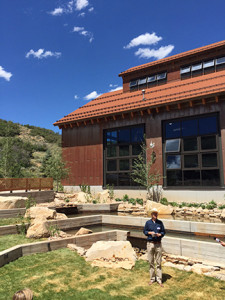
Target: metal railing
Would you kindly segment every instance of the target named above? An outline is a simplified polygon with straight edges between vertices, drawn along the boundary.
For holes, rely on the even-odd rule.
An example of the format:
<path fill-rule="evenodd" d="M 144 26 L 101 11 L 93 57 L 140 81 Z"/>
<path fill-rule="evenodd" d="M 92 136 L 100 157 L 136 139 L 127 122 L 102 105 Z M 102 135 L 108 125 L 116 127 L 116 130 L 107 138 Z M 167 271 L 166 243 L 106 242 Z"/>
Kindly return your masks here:
<path fill-rule="evenodd" d="M 40 190 L 38 191 L 45 190 L 52 190 L 53 188 L 53 178 L 0 178 L 0 191 L 10 191 L 10 192 L 18 190 L 26 190 L 24 191 L 33 190 Z"/>

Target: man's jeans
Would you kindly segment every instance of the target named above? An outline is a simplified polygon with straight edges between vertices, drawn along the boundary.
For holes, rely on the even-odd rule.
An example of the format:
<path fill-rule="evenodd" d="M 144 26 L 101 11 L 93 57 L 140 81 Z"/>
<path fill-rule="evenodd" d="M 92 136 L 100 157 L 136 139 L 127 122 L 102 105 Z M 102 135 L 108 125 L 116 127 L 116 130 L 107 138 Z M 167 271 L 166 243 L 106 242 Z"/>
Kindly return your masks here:
<path fill-rule="evenodd" d="M 147 242 L 147 248 L 148 258 L 150 266 L 150 281 L 153 282 L 156 280 L 158 283 L 162 283 L 162 272 L 161 268 L 162 254 L 162 247 L 161 242 L 159 243 Z M 155 270 L 155 262 L 156 264 L 156 273 Z"/>

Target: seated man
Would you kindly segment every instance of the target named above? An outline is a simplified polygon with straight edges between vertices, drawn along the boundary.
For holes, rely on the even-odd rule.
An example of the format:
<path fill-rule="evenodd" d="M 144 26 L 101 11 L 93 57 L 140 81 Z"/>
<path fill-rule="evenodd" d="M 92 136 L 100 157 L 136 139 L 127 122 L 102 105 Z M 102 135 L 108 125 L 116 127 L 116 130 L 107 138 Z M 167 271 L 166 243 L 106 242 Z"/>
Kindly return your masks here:
<path fill-rule="evenodd" d="M 162 282 L 162 272 L 161 270 L 162 252 L 161 238 L 165 235 L 165 231 L 163 223 L 159 220 L 157 219 L 158 215 L 158 213 L 157 209 L 153 208 L 151 212 L 151 216 L 152 218 L 146 222 L 143 233 L 147 236 L 147 248 L 148 258 L 150 265 L 150 280 L 149 285 L 150 285 L 156 281 L 157 281 L 160 286 L 163 287 Z M 155 271 L 155 262 L 156 264 L 156 274 Z"/>

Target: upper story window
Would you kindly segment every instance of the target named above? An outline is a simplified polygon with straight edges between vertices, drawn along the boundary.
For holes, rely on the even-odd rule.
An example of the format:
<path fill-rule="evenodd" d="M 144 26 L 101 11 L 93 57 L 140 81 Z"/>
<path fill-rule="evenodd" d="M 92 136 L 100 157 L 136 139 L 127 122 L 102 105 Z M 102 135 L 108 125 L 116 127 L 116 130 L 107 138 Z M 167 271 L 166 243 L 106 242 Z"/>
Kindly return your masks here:
<path fill-rule="evenodd" d="M 196 64 L 185 66 L 180 68 L 180 73 L 181 79 L 184 79 L 202 75 L 204 74 L 208 74 L 214 72 L 225 69 L 225 57 L 219 57 L 221 58 L 211 59 L 206 61 L 200 62 Z"/>
<path fill-rule="evenodd" d="M 147 77 L 141 78 L 139 78 L 135 80 L 130 81 L 129 87 L 130 85 L 130 91 L 134 91 L 143 89 L 144 88 L 148 88 L 154 86 L 155 86 L 166 83 L 167 79 L 167 72 L 162 72 L 164 73 L 160 73 L 152 75 Z"/>

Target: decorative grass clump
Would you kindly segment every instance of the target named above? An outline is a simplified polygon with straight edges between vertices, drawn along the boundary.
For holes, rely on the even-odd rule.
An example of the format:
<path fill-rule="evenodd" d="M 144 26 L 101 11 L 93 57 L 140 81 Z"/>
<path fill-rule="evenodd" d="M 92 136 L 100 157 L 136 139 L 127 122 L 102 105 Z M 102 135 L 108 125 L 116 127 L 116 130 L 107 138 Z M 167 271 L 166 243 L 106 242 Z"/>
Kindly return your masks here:
<path fill-rule="evenodd" d="M 34 293 L 34 299 L 47 300 L 57 300 L 61 299 L 72 300 L 128 300 L 132 299 L 149 300 L 150 298 L 163 299 L 224 299 L 225 291 L 225 283 L 216 279 L 167 267 L 163 267 L 163 278 L 164 288 L 159 287 L 156 283 L 148 287 L 149 276 L 148 263 L 143 261 L 138 261 L 132 270 L 114 269 L 110 269 L 93 267 L 74 252 L 67 249 L 61 249 L 59 250 L 41 254 L 37 254 L 23 257 L 5 266 L 0 269 L 0 299 L 4 300 L 12 299 L 13 294 L 17 291 L 24 288 L 30 288 Z"/>

